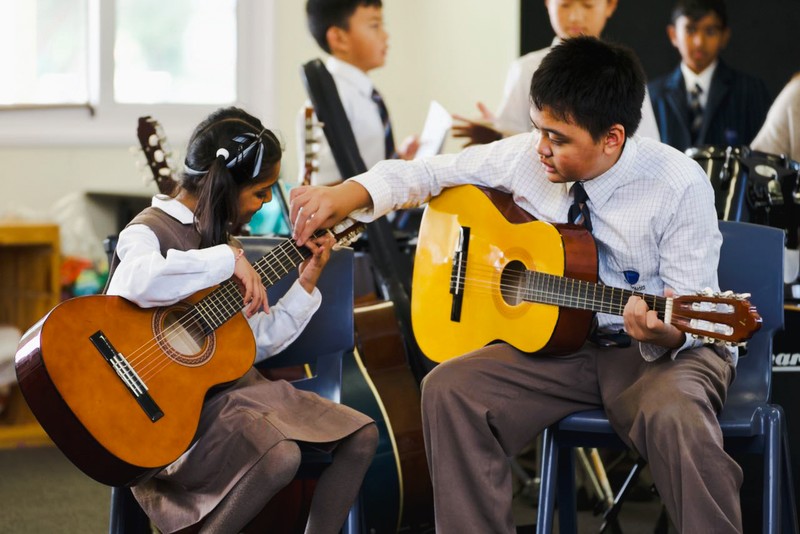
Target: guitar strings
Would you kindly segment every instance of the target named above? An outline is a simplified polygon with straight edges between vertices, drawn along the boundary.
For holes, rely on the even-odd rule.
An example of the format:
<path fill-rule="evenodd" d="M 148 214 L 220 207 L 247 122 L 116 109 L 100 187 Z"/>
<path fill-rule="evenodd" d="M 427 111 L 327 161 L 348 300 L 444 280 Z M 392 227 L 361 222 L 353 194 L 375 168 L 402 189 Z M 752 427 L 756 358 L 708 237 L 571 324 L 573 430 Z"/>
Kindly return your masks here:
<path fill-rule="evenodd" d="M 191 308 L 189 313 L 185 314 L 176 326 L 184 326 L 190 323 L 182 321 L 187 318 L 192 322 L 197 323 L 198 319 L 204 319 L 207 325 L 215 329 L 243 309 L 242 296 L 237 284 L 230 280 L 225 282 L 218 288 Z M 274 282 L 303 259 L 298 249 L 294 248 L 293 244 L 288 239 L 275 248 L 271 258 L 263 258 L 253 266 L 263 279 L 268 267 L 276 276 Z M 178 363 L 167 355 L 160 361 L 155 359 L 155 369 L 152 365 L 143 371 L 148 379 L 152 378 L 171 363 Z M 175 340 L 176 335 L 182 335 L 185 329 L 176 332 L 173 328 L 173 335 L 166 336 L 165 343 L 170 344 Z M 286 246 L 292 247 L 299 257 L 296 263 L 286 252 Z M 278 274 L 275 265 L 279 265 L 283 272 Z M 155 347 L 157 356 L 161 351 L 160 347 Z M 216 319 L 217 325 L 205 318 Z M 203 339 L 203 345 L 208 334 L 204 334 Z M 285 259 L 280 257 L 280 252 L 284 255 Z M 221 303 L 227 306 L 220 307 Z M 289 267 L 284 264 L 285 260 Z"/>
<path fill-rule="evenodd" d="M 523 299 L 546 303 L 552 303 L 566 305 L 571 302 L 582 302 L 600 307 L 600 311 L 612 313 L 615 308 L 619 307 L 621 312 L 629 296 L 634 295 L 645 299 L 652 308 L 663 312 L 667 298 L 632 291 L 601 284 L 533 270 L 517 271 L 498 269 L 490 265 L 475 263 L 473 259 L 469 264 L 469 268 L 462 269 L 461 272 L 469 271 L 467 276 L 460 277 L 454 274 L 451 275 L 450 286 L 470 284 L 471 288 L 480 288 L 489 293 L 499 290 L 503 293 L 522 295 Z M 535 297 L 551 297 L 543 302 Z M 495 282 L 493 278 L 499 278 L 501 282 Z M 607 299 L 605 293 L 611 293 Z M 597 299 L 598 291 L 602 293 Z M 564 293 L 572 293 L 572 297 Z M 614 293 L 621 293 L 616 297 Z"/>
<path fill-rule="evenodd" d="M 168 345 L 193 327 L 203 332 L 201 320 L 206 320 L 206 324 L 212 327 L 214 319 L 219 322 L 214 329 L 246 307 L 242 302 L 242 294 L 236 282 L 229 280 L 220 285 L 197 303 L 189 307 L 179 320 L 157 333 L 155 337 L 133 351 L 126 358 L 131 367 L 135 369 L 143 381 L 152 378 L 171 363 L 178 363 L 161 350 L 161 342 Z M 285 240 L 254 264 L 255 269 L 264 280 L 265 276 L 269 282 L 274 283 L 279 278 L 301 262 L 305 258 L 291 240 Z M 268 270 L 277 276 L 275 280 L 269 280 Z M 294 260 L 288 253 L 293 251 L 300 259 Z M 278 270 L 284 270 L 281 275 Z M 204 340 L 199 345 L 204 345 Z"/>
<path fill-rule="evenodd" d="M 229 280 L 222 284 L 199 302 L 188 308 L 187 312 L 175 323 L 157 334 L 145 351 L 136 351 L 132 354 L 141 353 L 131 360 L 139 366 L 139 373 L 143 380 L 150 379 L 170 364 L 177 362 L 162 350 L 159 340 L 170 347 L 177 337 L 182 335 L 194 325 L 198 331 L 203 331 L 200 320 L 205 320 L 206 325 L 213 326 L 213 320 L 220 321 L 227 313 L 229 319 L 243 308 L 241 292 L 235 282 Z M 287 272 L 292 267 L 286 268 L 283 264 L 283 259 L 279 257 L 279 252 L 285 252 L 284 247 L 280 245 L 276 248 L 273 258 L 266 258 L 266 261 L 260 261 L 254 266 L 263 279 L 267 267 L 277 274 L 275 267 L 276 261 Z M 221 309 L 224 313 L 216 313 Z"/>
<path fill-rule="evenodd" d="M 469 266 L 469 276 L 461 277 L 451 274 L 450 287 L 461 285 L 466 293 L 468 287 L 471 294 L 484 295 L 494 295 L 498 290 L 501 294 L 521 296 L 522 300 L 527 300 L 538 303 L 557 305 L 577 309 L 585 309 L 617 315 L 622 315 L 629 296 L 637 296 L 643 299 L 663 317 L 669 298 L 646 294 L 552 274 L 530 270 L 504 273 L 490 265 L 475 263 L 473 259 Z M 671 323 L 675 325 L 689 325 L 690 321 L 697 318 L 697 311 L 692 315 L 681 313 L 681 308 L 673 306 Z M 706 321 L 713 324 L 729 325 L 714 320 L 713 314 L 732 315 L 719 312 L 716 308 L 708 313 Z M 571 285 L 577 296 L 569 297 L 563 293 Z M 708 333 L 712 336 L 721 334 L 718 332 Z M 708 332 L 707 328 L 698 330 Z M 500 278 L 498 283 L 494 278 Z M 575 292 L 574 286 L 579 286 Z"/>

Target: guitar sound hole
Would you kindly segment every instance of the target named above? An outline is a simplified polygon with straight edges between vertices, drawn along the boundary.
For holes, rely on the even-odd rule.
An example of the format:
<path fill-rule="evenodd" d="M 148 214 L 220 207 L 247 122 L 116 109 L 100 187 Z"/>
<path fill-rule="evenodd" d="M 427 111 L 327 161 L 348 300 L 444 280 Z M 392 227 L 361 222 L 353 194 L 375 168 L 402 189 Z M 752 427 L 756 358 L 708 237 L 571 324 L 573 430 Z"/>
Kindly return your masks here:
<path fill-rule="evenodd" d="M 184 303 L 179 303 L 171 307 L 159 310 L 154 316 L 153 326 L 159 346 L 165 354 L 178 363 L 189 366 L 198 366 L 204 364 L 212 355 L 215 348 L 216 338 L 214 334 L 206 335 L 203 330 L 201 324 L 191 318 L 191 314 L 195 312 Z"/>
<path fill-rule="evenodd" d="M 515 260 L 506 265 L 501 275 L 500 283 L 501 283 L 500 291 L 503 298 L 506 303 L 513 306 L 519 304 L 524 301 L 524 282 L 526 274 L 526 267 L 522 262 Z"/>
<path fill-rule="evenodd" d="M 163 321 L 164 329 L 163 331 L 167 342 L 175 351 L 185 355 L 190 355 L 198 353 L 202 348 L 205 342 L 205 335 L 197 322 L 185 318 L 183 311 L 170 311 L 165 316 Z"/>

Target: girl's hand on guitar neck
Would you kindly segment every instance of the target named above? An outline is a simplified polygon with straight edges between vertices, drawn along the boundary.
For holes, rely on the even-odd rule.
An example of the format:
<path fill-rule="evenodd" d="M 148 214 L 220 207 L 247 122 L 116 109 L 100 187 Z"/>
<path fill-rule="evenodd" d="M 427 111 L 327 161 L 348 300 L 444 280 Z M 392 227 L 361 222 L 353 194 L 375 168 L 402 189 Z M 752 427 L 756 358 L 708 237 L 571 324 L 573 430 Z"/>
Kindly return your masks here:
<path fill-rule="evenodd" d="M 312 251 L 312 256 L 299 265 L 299 282 L 308 293 L 310 294 L 315 286 L 324 267 L 329 260 L 331 251 L 335 241 L 332 235 L 327 233 L 318 238 L 307 241 L 304 246 Z"/>
<path fill-rule="evenodd" d="M 294 188 L 290 192 L 291 211 L 290 216 L 293 223 L 293 237 L 299 246 L 305 245 L 317 229 L 324 228 L 329 228 L 340 222 L 351 212 L 363 208 L 368 208 L 372 206 L 372 200 L 366 189 L 355 181 L 349 180 L 332 187 L 314 186 L 302 186 Z"/>
<path fill-rule="evenodd" d="M 636 296 L 631 296 L 628 301 L 623 311 L 624 329 L 631 337 L 639 341 L 673 349 L 681 347 L 685 341 L 685 334 L 672 325 L 664 323 L 658 316 L 656 311 L 650 309 L 644 300 Z M 676 296 L 672 289 L 665 289 L 665 296 L 669 298 Z"/>
<path fill-rule="evenodd" d="M 237 283 L 243 296 L 243 302 L 246 307 L 244 311 L 247 318 L 251 317 L 260 310 L 269 313 L 269 307 L 266 290 L 263 284 L 261 277 L 255 270 L 249 262 L 244 254 L 244 250 L 231 246 L 235 259 L 233 278 Z"/>

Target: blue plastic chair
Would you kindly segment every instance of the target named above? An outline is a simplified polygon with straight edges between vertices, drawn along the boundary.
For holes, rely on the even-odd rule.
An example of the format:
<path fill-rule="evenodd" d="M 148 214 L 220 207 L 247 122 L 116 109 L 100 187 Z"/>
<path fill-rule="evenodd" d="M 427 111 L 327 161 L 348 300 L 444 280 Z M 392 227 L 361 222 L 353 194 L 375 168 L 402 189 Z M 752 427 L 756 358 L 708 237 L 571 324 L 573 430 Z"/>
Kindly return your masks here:
<path fill-rule="evenodd" d="M 259 363 L 258 368 L 274 368 L 304 366 L 308 364 L 313 376 L 291 382 L 295 387 L 314 392 L 335 402 L 341 401 L 342 362 L 344 355 L 354 350 L 353 283 L 353 251 L 347 247 L 332 252 L 331 257 L 317 284 L 324 296 L 321 305 L 301 335 L 281 353 Z M 151 532 L 148 519 L 133 497 L 129 488 L 112 488 L 109 534 L 142 534 Z M 316 478 L 332 460 L 332 454 L 303 449 L 301 466 L 296 478 Z M 284 239 L 261 237 L 240 237 L 249 260 L 255 261 Z M 269 301 L 274 303 L 286 292 L 297 277 L 296 269 L 268 289 Z M 355 534 L 361 532 L 360 510 L 358 500 L 351 510 L 342 530 L 343 534 Z"/>
<path fill-rule="evenodd" d="M 774 334 L 783 327 L 783 255 L 784 231 L 774 228 L 739 222 L 719 221 L 723 239 L 719 270 L 719 282 L 722 289 L 749 293 L 763 320 L 762 327 L 749 342 L 745 353 L 740 352 L 736 378 L 729 389 L 727 400 L 719 419 L 727 451 L 759 454 L 763 456 L 763 533 L 798 532 L 796 507 L 792 483 L 787 431 L 781 406 L 771 404 L 772 340 Z M 559 509 L 559 533 L 577 533 L 575 473 L 574 456 L 569 448 L 580 446 L 625 449 L 625 445 L 615 433 L 602 410 L 591 410 L 570 415 L 545 430 L 542 439 L 541 483 L 537 521 L 537 534 L 552 533 L 556 501 Z"/>

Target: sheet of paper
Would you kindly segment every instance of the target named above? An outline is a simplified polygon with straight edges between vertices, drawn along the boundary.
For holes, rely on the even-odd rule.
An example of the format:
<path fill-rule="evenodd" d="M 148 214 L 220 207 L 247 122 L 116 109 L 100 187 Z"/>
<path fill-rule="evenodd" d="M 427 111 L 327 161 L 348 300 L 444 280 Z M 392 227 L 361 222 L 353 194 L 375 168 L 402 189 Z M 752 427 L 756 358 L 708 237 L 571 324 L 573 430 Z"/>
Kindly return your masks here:
<path fill-rule="evenodd" d="M 452 118 L 450 114 L 441 104 L 434 100 L 431 102 L 425 124 L 422 132 L 420 136 L 420 145 L 414 159 L 421 158 L 438 154 L 441 150 L 447 135 L 452 125 Z"/>

